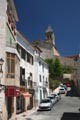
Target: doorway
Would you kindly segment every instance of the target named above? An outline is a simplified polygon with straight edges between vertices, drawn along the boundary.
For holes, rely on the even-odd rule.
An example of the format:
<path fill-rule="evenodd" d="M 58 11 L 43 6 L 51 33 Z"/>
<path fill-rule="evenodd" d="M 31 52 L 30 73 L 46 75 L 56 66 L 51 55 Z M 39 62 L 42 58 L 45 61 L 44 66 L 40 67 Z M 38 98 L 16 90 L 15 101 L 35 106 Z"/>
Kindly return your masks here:
<path fill-rule="evenodd" d="M 13 97 L 7 97 L 7 109 L 8 115 L 8 119 L 11 118 L 13 111 L 14 113 L 13 104 Z"/>

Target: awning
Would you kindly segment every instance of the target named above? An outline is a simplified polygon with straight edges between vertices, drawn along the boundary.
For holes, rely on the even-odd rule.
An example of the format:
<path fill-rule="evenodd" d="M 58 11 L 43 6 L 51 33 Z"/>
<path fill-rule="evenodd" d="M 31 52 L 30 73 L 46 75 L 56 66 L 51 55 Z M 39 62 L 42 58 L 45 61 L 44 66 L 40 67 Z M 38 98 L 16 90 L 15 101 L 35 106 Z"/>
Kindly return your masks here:
<path fill-rule="evenodd" d="M 25 97 L 33 97 L 31 96 L 33 95 L 28 92 L 23 92 L 25 93 L 20 93 Z"/>
<path fill-rule="evenodd" d="M 8 97 L 14 97 L 17 96 L 15 97 L 20 96 L 20 92 L 19 88 L 11 86 L 10 86 L 6 88 L 5 91 L 5 95 Z"/>

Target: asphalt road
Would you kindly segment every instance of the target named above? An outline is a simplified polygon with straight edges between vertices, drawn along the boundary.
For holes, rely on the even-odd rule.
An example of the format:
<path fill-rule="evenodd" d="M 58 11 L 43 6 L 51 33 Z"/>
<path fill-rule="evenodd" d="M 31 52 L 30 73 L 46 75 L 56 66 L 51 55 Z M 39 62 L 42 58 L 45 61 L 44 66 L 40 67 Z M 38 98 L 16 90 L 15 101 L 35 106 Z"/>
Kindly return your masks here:
<path fill-rule="evenodd" d="M 24 120 L 68 120 L 70 120 L 66 118 L 67 119 L 64 119 L 63 115 L 64 117 L 65 113 L 79 113 L 79 110 L 78 110 L 80 107 L 80 99 L 77 97 L 67 97 L 64 95 L 62 95 L 62 99 L 54 105 L 52 110 L 50 111 L 38 111 L 37 113 L 37 111 L 32 114 L 33 115 L 27 116 L 29 117 Z M 77 120 L 79 119 L 74 119 Z M 66 115 L 67 117 L 67 114 Z"/>

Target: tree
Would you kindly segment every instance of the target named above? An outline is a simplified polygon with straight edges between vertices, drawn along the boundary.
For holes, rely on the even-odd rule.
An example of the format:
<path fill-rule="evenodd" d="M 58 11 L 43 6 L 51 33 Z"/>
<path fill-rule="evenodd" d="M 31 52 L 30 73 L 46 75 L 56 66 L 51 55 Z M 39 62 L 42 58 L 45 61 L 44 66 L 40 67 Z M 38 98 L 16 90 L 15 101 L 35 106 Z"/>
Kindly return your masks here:
<path fill-rule="evenodd" d="M 49 84 L 51 89 L 53 89 L 57 87 L 59 85 L 60 79 L 62 76 L 63 71 L 62 73 L 63 69 L 62 71 L 62 66 L 58 58 L 54 59 L 56 60 L 51 59 L 47 59 L 46 58 L 45 63 L 46 61 L 49 67 Z"/>
<path fill-rule="evenodd" d="M 61 64 L 59 59 L 57 57 L 54 61 L 51 57 L 50 59 L 46 59 L 45 62 L 48 64 L 49 68 L 49 80 L 50 88 L 53 89 L 54 89 L 54 85 L 55 87 L 59 84 L 55 84 L 57 83 L 61 81 L 62 81 L 63 77 L 64 72 L 65 73 L 69 74 L 73 72 L 73 68 L 70 66 L 65 66 Z M 57 82 L 54 80 L 59 80 Z M 55 81 L 55 82 L 54 83 L 54 81 Z"/>
<path fill-rule="evenodd" d="M 63 74 L 63 69 L 62 64 L 61 64 L 59 59 L 57 58 L 56 58 L 53 65 L 53 76 L 54 74 L 53 78 L 55 79 L 59 79 L 59 81 L 62 76 Z"/>
<path fill-rule="evenodd" d="M 49 78 L 52 79 L 53 77 L 53 68 L 54 60 L 52 59 L 47 59 L 44 61 L 48 64 L 49 70 Z"/>

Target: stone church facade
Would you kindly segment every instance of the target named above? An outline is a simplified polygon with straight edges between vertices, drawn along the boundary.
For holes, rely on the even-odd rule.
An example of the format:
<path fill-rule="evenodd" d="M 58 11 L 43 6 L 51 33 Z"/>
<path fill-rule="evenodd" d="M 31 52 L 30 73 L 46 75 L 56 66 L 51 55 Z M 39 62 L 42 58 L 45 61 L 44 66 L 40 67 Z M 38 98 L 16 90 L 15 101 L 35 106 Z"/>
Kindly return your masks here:
<path fill-rule="evenodd" d="M 33 45 L 38 45 L 36 46 L 40 47 L 41 51 L 42 51 L 41 56 L 43 59 L 49 58 L 53 58 L 55 56 L 60 56 L 60 54 L 58 50 L 55 45 L 55 37 L 52 29 L 51 26 L 49 26 L 45 33 L 46 37 L 46 39 L 44 41 L 38 40 L 33 41 Z"/>

